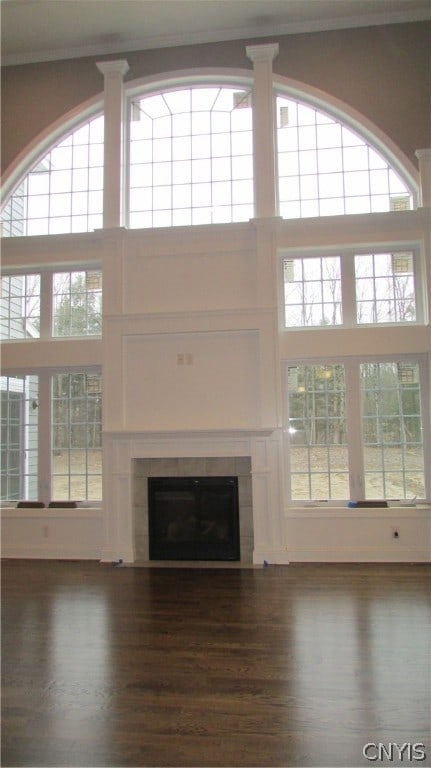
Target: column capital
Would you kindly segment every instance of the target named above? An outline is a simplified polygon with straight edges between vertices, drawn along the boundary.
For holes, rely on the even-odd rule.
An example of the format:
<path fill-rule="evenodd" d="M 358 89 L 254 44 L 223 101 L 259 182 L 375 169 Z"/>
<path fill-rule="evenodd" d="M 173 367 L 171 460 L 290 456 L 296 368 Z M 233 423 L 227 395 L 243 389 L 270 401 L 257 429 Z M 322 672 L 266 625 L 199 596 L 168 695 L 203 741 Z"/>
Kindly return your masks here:
<path fill-rule="evenodd" d="M 265 44 L 246 46 L 246 52 L 247 56 L 253 63 L 265 61 L 266 62 L 272 62 L 274 58 L 278 55 L 279 51 L 279 46 L 278 42 L 273 44 Z"/>
<path fill-rule="evenodd" d="M 121 59 L 123 60 L 112 60 L 108 61 L 96 62 L 96 65 L 98 69 L 105 77 L 111 75 L 120 75 L 123 77 L 129 70 L 129 66 L 127 60 Z"/>

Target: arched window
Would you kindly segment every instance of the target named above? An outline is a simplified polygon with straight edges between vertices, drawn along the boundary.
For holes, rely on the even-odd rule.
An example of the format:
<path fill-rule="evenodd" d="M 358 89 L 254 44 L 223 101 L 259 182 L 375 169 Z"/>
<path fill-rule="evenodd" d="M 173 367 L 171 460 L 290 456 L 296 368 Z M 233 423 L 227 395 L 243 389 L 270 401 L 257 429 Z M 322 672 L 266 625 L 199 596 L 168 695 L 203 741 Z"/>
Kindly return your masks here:
<path fill-rule="evenodd" d="M 130 99 L 126 201 L 126 221 L 130 229 L 246 221 L 254 217 L 253 173 L 252 88 L 244 84 L 236 86 L 198 85 L 135 95 Z M 276 92 L 278 193 L 279 215 L 285 219 L 411 209 L 414 205 L 414 192 L 380 150 L 347 123 L 332 117 L 330 105 L 327 112 L 284 94 L 279 88 Z M 103 226 L 103 116 L 99 115 L 76 128 L 39 159 L 8 200 L 2 215 L 3 236 L 40 235 L 92 231 Z"/>
<path fill-rule="evenodd" d="M 4 209 L 2 216 L 2 232 L 4 236 L 27 236 L 91 231 L 103 225 L 103 160 L 104 118 L 100 115 L 81 125 L 64 138 L 43 157 L 39 159 L 22 181 L 18 184 Z"/>
<path fill-rule="evenodd" d="M 279 195 L 279 213 L 284 219 L 403 210 L 410 210 L 413 206 L 412 192 L 379 151 L 348 126 L 324 113 L 304 103 L 282 96 L 277 96 L 277 128 Z"/>
<path fill-rule="evenodd" d="M 129 226 L 133 228 L 199 224 L 219 222 L 246 221 L 253 217 L 253 171 L 251 91 L 222 87 L 194 87 L 135 98 L 131 104 L 129 171 Z"/>

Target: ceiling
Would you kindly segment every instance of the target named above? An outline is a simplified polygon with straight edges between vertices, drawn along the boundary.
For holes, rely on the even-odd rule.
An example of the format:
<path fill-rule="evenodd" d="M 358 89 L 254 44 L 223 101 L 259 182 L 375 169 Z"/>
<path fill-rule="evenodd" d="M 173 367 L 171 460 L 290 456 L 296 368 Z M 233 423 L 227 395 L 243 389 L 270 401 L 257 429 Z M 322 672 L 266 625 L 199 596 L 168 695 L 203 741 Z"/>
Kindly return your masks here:
<path fill-rule="evenodd" d="M 9 65 L 93 55 L 99 55 L 196 43 L 306 32 L 350 27 L 431 19 L 431 0 L 1 0 L 0 8 L 1 16 L 2 65 Z"/>

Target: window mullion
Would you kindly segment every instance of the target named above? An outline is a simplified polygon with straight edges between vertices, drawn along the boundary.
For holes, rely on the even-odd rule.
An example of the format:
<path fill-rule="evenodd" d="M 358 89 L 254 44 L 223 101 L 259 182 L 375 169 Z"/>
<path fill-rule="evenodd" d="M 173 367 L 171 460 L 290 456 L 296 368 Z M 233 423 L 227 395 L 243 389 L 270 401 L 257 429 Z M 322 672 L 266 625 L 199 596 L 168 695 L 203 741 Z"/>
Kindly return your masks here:
<path fill-rule="evenodd" d="M 40 335 L 41 339 L 52 338 L 52 311 L 53 296 L 52 292 L 53 280 L 53 274 L 49 271 L 43 271 L 41 275 L 40 302 Z"/>
<path fill-rule="evenodd" d="M 355 277 L 355 258 L 353 253 L 343 254 L 341 258 L 341 284 L 343 325 L 346 327 L 354 327 L 357 321 L 356 302 Z"/>
<path fill-rule="evenodd" d="M 47 371 L 41 371 L 39 375 L 39 402 L 38 457 L 39 489 L 39 498 L 47 505 L 51 499 L 51 415 L 52 411 L 51 406 L 51 374 Z"/>
<path fill-rule="evenodd" d="M 345 363 L 346 391 L 346 408 L 348 429 L 347 438 L 349 462 L 349 469 L 350 491 L 351 500 L 356 501 L 365 498 L 364 467 L 362 440 L 361 393 L 360 388 L 359 363 L 350 361 Z"/>

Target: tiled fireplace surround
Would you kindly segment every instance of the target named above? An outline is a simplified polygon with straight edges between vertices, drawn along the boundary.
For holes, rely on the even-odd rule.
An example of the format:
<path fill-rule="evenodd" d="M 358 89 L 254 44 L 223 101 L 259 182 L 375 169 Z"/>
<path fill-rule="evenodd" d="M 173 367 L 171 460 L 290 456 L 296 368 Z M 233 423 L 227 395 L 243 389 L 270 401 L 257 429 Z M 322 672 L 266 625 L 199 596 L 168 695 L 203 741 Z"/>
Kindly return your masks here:
<path fill-rule="evenodd" d="M 238 477 L 239 517 L 240 523 L 240 557 L 242 562 L 252 562 L 253 556 L 253 527 L 252 504 L 251 471 L 251 457 L 182 457 L 178 458 L 166 458 L 134 459 L 132 474 L 135 557 L 137 561 L 148 561 L 149 544 L 148 529 L 148 504 L 147 483 L 148 477 L 234 476 Z"/>
<path fill-rule="evenodd" d="M 104 460 L 111 470 L 105 474 L 105 543 L 102 559 L 106 561 L 144 562 L 149 560 L 148 509 L 147 478 L 151 477 L 178 476 L 238 476 L 240 529 L 240 560 L 244 563 L 281 562 L 286 561 L 281 522 L 279 487 L 280 470 L 279 463 L 280 452 L 279 435 L 271 429 L 257 428 L 253 430 L 214 431 L 210 432 L 134 433 L 128 432 L 104 433 Z"/>

